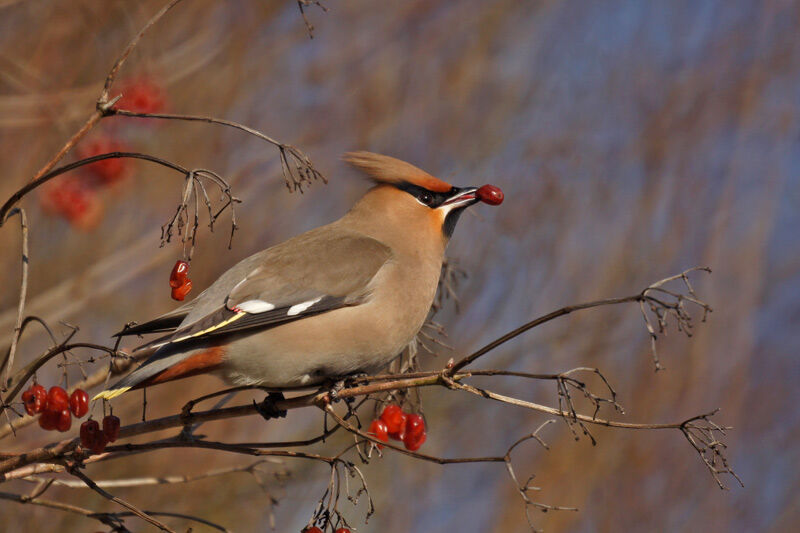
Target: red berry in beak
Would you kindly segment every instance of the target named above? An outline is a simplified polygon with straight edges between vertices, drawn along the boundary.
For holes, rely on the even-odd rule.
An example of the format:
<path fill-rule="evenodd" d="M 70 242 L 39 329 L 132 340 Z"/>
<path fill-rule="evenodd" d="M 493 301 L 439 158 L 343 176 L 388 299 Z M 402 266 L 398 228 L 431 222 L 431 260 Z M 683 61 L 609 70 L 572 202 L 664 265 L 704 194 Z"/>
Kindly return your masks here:
<path fill-rule="evenodd" d="M 495 206 L 501 204 L 504 199 L 504 194 L 500 188 L 489 184 L 485 184 L 476 191 L 477 198 L 484 203 Z"/>

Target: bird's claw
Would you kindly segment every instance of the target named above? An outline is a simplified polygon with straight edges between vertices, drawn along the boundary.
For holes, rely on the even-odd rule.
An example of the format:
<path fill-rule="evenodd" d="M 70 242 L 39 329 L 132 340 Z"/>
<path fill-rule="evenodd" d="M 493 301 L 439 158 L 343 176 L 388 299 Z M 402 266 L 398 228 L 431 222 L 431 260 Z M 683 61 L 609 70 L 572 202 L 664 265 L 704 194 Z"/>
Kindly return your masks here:
<path fill-rule="evenodd" d="M 287 414 L 287 410 L 282 410 L 277 408 L 277 402 L 285 400 L 283 393 L 277 392 L 270 392 L 261 403 L 253 402 L 258 413 L 266 420 L 277 418 L 285 418 Z"/>
<path fill-rule="evenodd" d="M 335 380 L 330 388 L 328 393 L 329 397 L 332 402 L 338 402 L 340 399 L 339 394 L 343 389 L 354 386 L 356 379 L 369 375 L 365 373 L 353 373 L 343 378 Z M 344 399 L 347 402 L 353 402 L 355 398 L 349 397 Z"/>

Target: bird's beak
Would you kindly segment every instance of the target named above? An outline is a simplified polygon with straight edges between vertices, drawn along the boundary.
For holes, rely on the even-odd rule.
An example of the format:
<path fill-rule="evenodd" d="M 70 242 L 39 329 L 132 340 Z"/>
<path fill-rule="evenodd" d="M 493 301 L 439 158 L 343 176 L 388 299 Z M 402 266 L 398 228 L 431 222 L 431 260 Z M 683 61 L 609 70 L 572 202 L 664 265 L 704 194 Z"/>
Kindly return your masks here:
<path fill-rule="evenodd" d="M 466 207 L 480 201 L 476 195 L 477 187 L 470 187 L 460 188 L 454 187 L 450 197 L 439 206 L 439 209 L 443 209 L 448 212 L 460 207 Z"/>

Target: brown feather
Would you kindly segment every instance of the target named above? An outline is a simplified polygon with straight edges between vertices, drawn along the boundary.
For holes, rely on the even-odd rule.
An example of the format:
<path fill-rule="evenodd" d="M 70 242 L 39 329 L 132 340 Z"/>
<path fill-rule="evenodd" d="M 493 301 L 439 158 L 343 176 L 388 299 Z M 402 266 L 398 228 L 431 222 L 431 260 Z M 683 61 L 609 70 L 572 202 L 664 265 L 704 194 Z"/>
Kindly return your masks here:
<path fill-rule="evenodd" d="M 401 160 L 392 157 L 364 151 L 346 153 L 343 157 L 345 161 L 364 172 L 373 180 L 380 183 L 398 184 L 404 182 L 419 186 L 434 192 L 447 192 L 452 189 L 452 185 L 431 175 L 415 166 Z"/>

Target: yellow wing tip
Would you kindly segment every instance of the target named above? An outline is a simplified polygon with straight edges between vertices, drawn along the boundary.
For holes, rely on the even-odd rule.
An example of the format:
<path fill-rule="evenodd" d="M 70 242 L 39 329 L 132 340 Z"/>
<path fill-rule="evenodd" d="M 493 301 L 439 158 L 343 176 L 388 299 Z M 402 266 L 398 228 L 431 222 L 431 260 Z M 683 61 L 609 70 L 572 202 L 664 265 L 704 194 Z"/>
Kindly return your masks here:
<path fill-rule="evenodd" d="M 131 387 L 124 387 L 117 389 L 111 389 L 103 391 L 94 396 L 92 400 L 96 400 L 101 399 L 110 400 L 119 396 L 123 394 L 131 389 Z"/>

